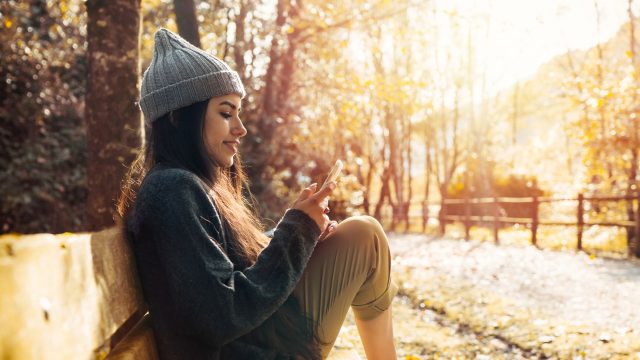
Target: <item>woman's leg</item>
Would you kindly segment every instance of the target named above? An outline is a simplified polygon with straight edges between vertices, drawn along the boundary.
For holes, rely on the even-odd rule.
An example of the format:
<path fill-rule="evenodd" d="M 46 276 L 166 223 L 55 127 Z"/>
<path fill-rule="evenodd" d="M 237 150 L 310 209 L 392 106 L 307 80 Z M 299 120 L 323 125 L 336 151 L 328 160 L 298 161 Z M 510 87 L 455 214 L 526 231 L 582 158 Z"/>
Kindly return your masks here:
<path fill-rule="evenodd" d="M 386 235 L 377 220 L 368 216 L 354 216 L 340 223 L 332 234 L 324 241 L 318 244 L 309 262 L 301 280 L 294 291 L 304 311 L 314 320 L 322 346 L 323 357 L 326 357 L 333 346 L 350 306 L 353 308 L 359 332 L 368 357 L 384 359 L 395 358 L 395 351 L 393 344 L 390 303 L 397 290 L 390 277 L 390 268 L 391 260 Z"/>
<path fill-rule="evenodd" d="M 367 320 L 357 318 L 355 320 L 365 351 L 368 360 L 377 359 L 396 359 L 397 357 L 393 340 L 392 311 L 391 306 L 375 318 Z"/>

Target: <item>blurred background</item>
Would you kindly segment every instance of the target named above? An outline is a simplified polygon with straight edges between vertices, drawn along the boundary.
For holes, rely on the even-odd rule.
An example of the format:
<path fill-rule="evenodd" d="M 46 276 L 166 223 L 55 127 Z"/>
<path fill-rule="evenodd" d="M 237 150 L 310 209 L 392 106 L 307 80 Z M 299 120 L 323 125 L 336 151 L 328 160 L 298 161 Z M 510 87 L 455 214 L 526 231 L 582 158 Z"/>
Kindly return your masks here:
<path fill-rule="evenodd" d="M 92 1 L 0 0 L 0 233 L 74 232 L 97 229 L 112 224 L 112 209 L 122 178 L 142 136 L 141 115 L 136 106 L 139 78 L 152 57 L 153 34 L 158 27 L 170 28 L 238 70 L 249 95 L 244 100 L 242 117 L 249 132 L 240 150 L 251 180 L 253 192 L 267 226 L 273 225 L 304 186 L 322 179 L 337 158 L 346 163 L 331 205 L 334 219 L 362 213 L 377 216 L 390 231 L 439 232 L 496 240 L 499 227 L 501 243 L 533 242 L 551 248 L 582 248 L 615 256 L 640 255 L 635 235 L 638 231 L 639 140 L 638 21 L 639 4 L 632 0 L 446 0 L 352 0 L 328 2 L 317 0 L 194 0 Z"/>

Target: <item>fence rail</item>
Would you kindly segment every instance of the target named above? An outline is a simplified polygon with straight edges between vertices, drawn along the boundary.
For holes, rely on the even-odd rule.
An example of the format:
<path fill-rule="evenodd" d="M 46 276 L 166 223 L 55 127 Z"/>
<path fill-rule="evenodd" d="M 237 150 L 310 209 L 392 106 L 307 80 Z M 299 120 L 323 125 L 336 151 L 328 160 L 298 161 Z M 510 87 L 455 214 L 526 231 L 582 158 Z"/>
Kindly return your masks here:
<path fill-rule="evenodd" d="M 590 195 L 578 194 L 576 198 L 528 197 L 498 197 L 451 199 L 435 202 L 424 202 L 400 205 L 396 204 L 392 211 L 393 224 L 409 221 L 409 205 L 415 205 L 422 206 L 422 226 L 424 232 L 430 219 L 438 219 L 441 234 L 445 234 L 447 222 L 460 222 L 464 224 L 465 230 L 465 238 L 469 239 L 470 226 L 477 224 L 485 224 L 490 223 L 493 228 L 494 241 L 499 244 L 499 231 L 503 224 L 520 224 L 529 226 L 531 231 L 531 243 L 537 246 L 538 226 L 577 226 L 577 249 L 582 251 L 582 240 L 585 227 L 595 226 L 612 227 L 622 227 L 632 234 L 633 239 L 629 250 L 633 252 L 640 243 L 640 193 L 633 195 Z M 585 204 L 589 203 L 610 202 L 618 202 L 627 200 L 635 211 L 635 219 L 631 220 L 603 221 L 592 221 L 585 219 Z M 544 203 L 565 202 L 569 201 L 577 202 L 575 220 L 571 221 L 548 219 L 540 219 L 539 212 L 540 205 Z M 528 217 L 515 217 L 505 216 L 501 211 L 501 206 L 507 204 L 518 204 L 522 206 L 528 206 Z M 478 205 L 490 206 L 490 214 L 472 215 L 472 208 Z M 430 216 L 429 206 L 440 206 L 437 216 Z M 447 208 L 455 204 L 457 214 L 447 214 Z"/>

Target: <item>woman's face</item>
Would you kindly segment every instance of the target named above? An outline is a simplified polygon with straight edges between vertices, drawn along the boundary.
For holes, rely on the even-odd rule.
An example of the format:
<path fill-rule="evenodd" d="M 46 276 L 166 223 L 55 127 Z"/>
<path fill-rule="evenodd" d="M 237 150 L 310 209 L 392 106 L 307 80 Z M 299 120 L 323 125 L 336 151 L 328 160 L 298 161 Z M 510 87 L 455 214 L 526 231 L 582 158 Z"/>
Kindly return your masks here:
<path fill-rule="evenodd" d="M 237 152 L 240 143 L 239 139 L 246 135 L 247 131 L 239 117 L 241 102 L 240 96 L 233 94 L 226 95 L 212 98 L 209 100 L 205 116 L 204 135 L 205 146 L 210 157 L 218 166 L 225 167 L 229 167 L 233 164 L 234 156 Z"/>

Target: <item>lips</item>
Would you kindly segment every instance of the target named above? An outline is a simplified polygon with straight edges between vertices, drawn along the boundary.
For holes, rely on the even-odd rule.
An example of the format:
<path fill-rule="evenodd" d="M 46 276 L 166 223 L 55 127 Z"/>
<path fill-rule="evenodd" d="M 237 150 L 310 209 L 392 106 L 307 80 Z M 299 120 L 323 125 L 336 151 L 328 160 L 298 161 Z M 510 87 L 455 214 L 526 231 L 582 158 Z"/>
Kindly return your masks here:
<path fill-rule="evenodd" d="M 224 141 L 226 142 L 222 142 L 234 152 L 237 152 L 237 149 L 239 145 L 239 142 L 237 141 Z"/>

